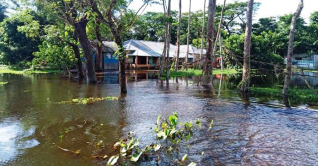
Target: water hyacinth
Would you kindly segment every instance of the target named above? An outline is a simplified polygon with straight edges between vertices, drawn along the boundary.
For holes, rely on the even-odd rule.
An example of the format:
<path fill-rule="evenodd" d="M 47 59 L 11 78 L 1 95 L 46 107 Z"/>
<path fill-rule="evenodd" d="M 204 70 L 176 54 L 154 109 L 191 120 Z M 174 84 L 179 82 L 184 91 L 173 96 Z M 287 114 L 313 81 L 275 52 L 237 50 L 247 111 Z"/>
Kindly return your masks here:
<path fill-rule="evenodd" d="M 101 98 L 97 97 L 92 97 L 88 98 L 79 98 L 73 99 L 69 101 L 66 101 L 58 102 L 58 104 L 84 104 L 82 105 L 97 103 L 95 102 L 107 101 L 105 100 L 112 101 L 117 101 L 118 99 L 118 97 L 99 97 Z"/>

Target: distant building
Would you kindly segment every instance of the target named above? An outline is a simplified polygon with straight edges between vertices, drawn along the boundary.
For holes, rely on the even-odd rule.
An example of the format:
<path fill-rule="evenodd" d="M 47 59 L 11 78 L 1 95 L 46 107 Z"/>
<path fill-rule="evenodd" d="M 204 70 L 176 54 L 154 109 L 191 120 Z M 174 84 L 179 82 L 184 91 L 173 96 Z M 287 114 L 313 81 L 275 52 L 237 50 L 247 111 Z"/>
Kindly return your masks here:
<path fill-rule="evenodd" d="M 118 59 L 115 54 L 115 53 L 117 50 L 117 46 L 115 42 L 103 41 L 102 43 L 103 61 L 104 70 L 118 70 L 119 68 L 119 63 Z M 93 56 L 96 64 L 96 59 L 97 45 L 97 41 L 93 41 L 91 42 L 93 49 Z"/>
<path fill-rule="evenodd" d="M 129 40 L 123 43 L 123 47 L 124 46 L 128 57 L 126 63 L 128 69 L 135 69 L 146 68 L 144 69 L 157 68 L 159 65 L 159 60 L 163 53 L 164 46 L 164 42 L 158 42 L 138 40 Z M 117 56 L 115 54 L 118 48 L 115 42 L 102 41 L 103 57 L 103 65 L 105 70 L 119 70 L 119 64 Z M 200 63 L 201 55 L 201 49 L 198 49 L 191 45 L 189 45 L 189 53 L 188 57 L 189 67 L 198 66 L 201 62 Z M 180 48 L 179 61 L 179 65 L 183 65 L 187 54 L 187 45 L 181 45 Z M 169 58 L 172 60 L 176 58 L 177 54 L 177 48 L 174 44 L 170 44 Z M 94 55 L 94 59 L 96 59 L 97 41 L 91 41 Z M 204 62 L 206 51 L 204 48 L 202 56 Z M 216 60 L 212 67 L 217 67 L 218 60 Z"/>
<path fill-rule="evenodd" d="M 298 67 L 296 68 L 311 69 L 318 69 L 318 55 L 299 54 L 294 54 L 292 58 L 292 65 Z M 285 65 L 287 62 L 286 57 L 285 59 Z"/>

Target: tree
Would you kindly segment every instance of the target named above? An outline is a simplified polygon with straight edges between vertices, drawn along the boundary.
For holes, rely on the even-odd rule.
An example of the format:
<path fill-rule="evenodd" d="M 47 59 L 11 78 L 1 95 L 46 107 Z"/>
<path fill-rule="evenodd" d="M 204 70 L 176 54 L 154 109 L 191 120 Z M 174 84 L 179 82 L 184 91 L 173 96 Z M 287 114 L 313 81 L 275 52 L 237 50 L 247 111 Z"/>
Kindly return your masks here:
<path fill-rule="evenodd" d="M 165 54 L 163 55 L 166 55 L 165 62 L 167 78 L 168 81 L 169 76 L 170 66 L 169 68 L 170 64 L 170 59 L 169 61 L 170 55 L 170 49 L 171 33 L 171 18 L 170 20 L 171 14 L 171 0 L 168 0 L 167 15 L 166 13 L 167 23 L 166 31 L 165 46 Z"/>
<path fill-rule="evenodd" d="M 185 61 L 186 65 L 186 71 L 188 68 L 188 60 L 189 50 L 189 46 L 190 42 L 189 44 L 190 40 L 190 31 L 191 17 L 191 0 L 189 0 L 189 9 L 188 22 L 188 26 L 187 41 L 187 50 L 186 54 L 187 52 L 186 57 L 186 63 Z"/>
<path fill-rule="evenodd" d="M 39 16 L 34 12 L 30 10 L 25 10 L 14 14 L 11 18 L 7 18 L 3 20 L 0 24 L 0 59 L 1 63 L 8 65 L 17 65 L 20 67 L 30 67 L 32 59 L 34 58 L 33 53 L 34 52 L 38 51 L 38 46 L 41 42 L 39 35 L 36 33 L 32 33 L 32 35 L 25 34 L 23 27 L 27 25 L 31 26 L 32 28 L 28 30 L 33 31 L 33 32 L 41 26 L 43 26 L 47 23 Z"/>
<path fill-rule="evenodd" d="M 53 0 L 37 0 L 36 5 L 40 10 L 45 11 L 49 15 L 54 18 L 64 22 L 64 23 L 72 26 L 76 35 L 75 35 L 78 39 L 84 54 L 86 67 L 86 71 L 87 81 L 90 83 L 96 83 L 97 81 L 95 71 L 95 67 L 93 58 L 93 54 L 91 44 L 88 38 L 88 35 L 86 30 L 89 19 L 90 13 L 90 9 L 83 1 L 79 0 L 69 0 L 65 1 Z"/>
<path fill-rule="evenodd" d="M 206 30 L 205 23 L 205 12 L 206 4 L 206 0 L 204 0 L 204 4 L 203 15 L 202 27 L 201 34 L 201 45 L 200 60 L 200 68 L 202 68 L 203 64 L 203 50 L 205 47 L 204 43 L 205 41 L 205 28 Z"/>
<path fill-rule="evenodd" d="M 274 17 L 270 17 L 268 18 L 260 18 L 258 22 L 258 23 L 253 24 L 252 26 L 253 30 L 253 34 L 259 35 L 263 32 L 270 32 L 268 31 L 275 32 L 277 30 L 278 26 L 276 21 Z"/>
<path fill-rule="evenodd" d="M 137 12 L 132 11 L 127 9 L 128 1 L 107 0 L 106 3 L 102 0 L 87 0 L 87 4 L 88 3 L 98 19 L 103 23 L 108 26 L 111 32 L 115 42 L 118 48 L 117 54 L 119 61 L 120 65 L 121 89 L 121 93 L 127 93 L 126 78 L 125 72 L 126 68 L 126 54 L 125 49 L 123 46 L 123 40 L 122 38 L 124 35 L 131 27 L 138 17 L 142 9 L 146 7 L 146 6 L 153 1 L 148 0 L 144 1 L 144 3 Z"/>
<path fill-rule="evenodd" d="M 177 55 L 175 63 L 175 71 L 178 71 L 179 63 L 180 47 L 180 41 L 181 31 L 181 27 L 182 11 L 182 2 L 183 1 L 179 0 L 179 10 L 178 21 L 178 25 L 177 40 Z"/>
<path fill-rule="evenodd" d="M 248 4 L 247 13 L 247 17 L 245 34 L 244 51 L 243 69 L 241 87 L 241 91 L 244 93 L 249 91 L 250 77 L 250 63 L 251 45 L 251 40 L 252 28 L 252 24 L 253 10 L 254 0 L 249 0 Z"/>
<path fill-rule="evenodd" d="M 286 73 L 285 74 L 284 84 L 283 91 L 282 91 L 285 104 L 288 106 L 289 106 L 288 98 L 289 92 L 289 88 L 291 77 L 292 59 L 293 52 L 294 46 L 294 40 L 295 34 L 296 22 L 300 15 L 302 11 L 304 5 L 303 4 L 303 0 L 300 0 L 300 2 L 297 9 L 292 18 L 291 24 L 290 27 L 289 41 L 287 57 Z"/>
<path fill-rule="evenodd" d="M 2 22 L 6 17 L 5 12 L 6 14 L 6 8 L 7 10 L 6 6 L 5 6 L 1 4 L 0 5 L 0 22 Z"/>
<path fill-rule="evenodd" d="M 96 36 L 97 40 L 97 44 L 96 59 L 96 71 L 103 71 L 103 61 L 102 44 L 102 37 L 100 28 L 101 28 L 100 24 L 101 24 L 99 19 L 96 19 L 95 28 Z"/>
<path fill-rule="evenodd" d="M 203 85 L 207 85 L 210 83 L 211 77 L 213 73 L 212 62 L 212 55 L 214 36 L 214 20 L 216 5 L 216 0 L 209 0 L 208 13 L 208 18 L 207 37 L 207 48 L 205 60 L 204 74 L 203 81 Z"/>

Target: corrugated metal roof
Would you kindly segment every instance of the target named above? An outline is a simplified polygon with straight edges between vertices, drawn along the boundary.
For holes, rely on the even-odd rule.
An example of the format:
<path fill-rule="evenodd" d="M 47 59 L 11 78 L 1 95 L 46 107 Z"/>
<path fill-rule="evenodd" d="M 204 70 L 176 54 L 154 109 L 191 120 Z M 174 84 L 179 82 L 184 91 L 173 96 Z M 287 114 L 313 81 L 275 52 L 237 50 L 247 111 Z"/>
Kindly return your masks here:
<path fill-rule="evenodd" d="M 103 41 L 102 44 L 102 48 L 103 52 L 109 53 L 113 53 L 116 52 L 117 48 L 117 46 L 115 42 Z M 95 51 L 97 50 L 97 45 L 98 41 L 96 40 L 92 41 L 91 40 L 91 44 L 94 52 Z"/>
<path fill-rule="evenodd" d="M 125 46 L 126 50 L 135 51 L 129 54 L 131 56 L 146 56 L 157 57 L 161 57 L 163 52 L 164 44 L 163 42 L 144 41 L 142 40 L 129 40 L 124 43 L 124 48 Z M 170 57 L 174 57 L 176 53 L 176 49 L 174 45 L 170 44 L 170 50 L 169 54 Z"/>

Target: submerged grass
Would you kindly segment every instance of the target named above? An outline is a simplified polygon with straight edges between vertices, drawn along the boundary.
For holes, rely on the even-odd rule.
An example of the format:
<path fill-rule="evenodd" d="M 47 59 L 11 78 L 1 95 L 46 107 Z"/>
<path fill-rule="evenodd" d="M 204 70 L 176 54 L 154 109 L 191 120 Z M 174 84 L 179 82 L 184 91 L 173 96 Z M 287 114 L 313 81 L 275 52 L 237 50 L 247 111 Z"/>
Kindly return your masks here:
<path fill-rule="evenodd" d="M 317 92 L 318 94 L 318 89 L 315 89 L 316 93 L 312 92 L 314 91 L 310 89 L 304 89 L 292 88 L 290 89 L 289 90 L 289 98 L 292 103 L 304 103 L 313 104 L 318 106 L 318 97 Z M 282 97 L 282 89 L 276 88 L 255 87 L 251 87 L 251 90 L 252 94 L 265 96 L 264 95 L 271 97 Z"/>
<path fill-rule="evenodd" d="M 62 72 L 60 70 L 46 69 L 28 69 L 14 68 L 5 66 L 1 66 L 0 69 L 0 74 L 45 74 L 54 73 L 58 73 Z"/>
<path fill-rule="evenodd" d="M 174 71 L 173 71 L 169 74 L 173 77 L 184 76 L 198 76 L 202 75 L 203 71 L 202 70 L 194 69 L 189 69 L 187 70 L 181 70 L 176 72 Z M 217 69 L 213 70 L 213 72 L 214 75 L 221 74 L 236 74 L 240 72 L 240 71 L 233 69 L 226 69 L 222 70 L 221 69 Z"/>

